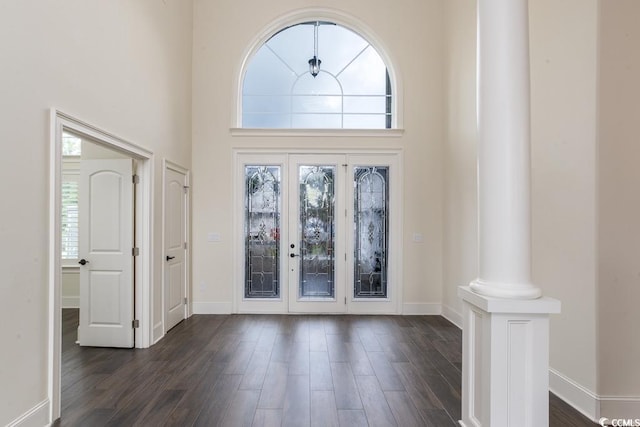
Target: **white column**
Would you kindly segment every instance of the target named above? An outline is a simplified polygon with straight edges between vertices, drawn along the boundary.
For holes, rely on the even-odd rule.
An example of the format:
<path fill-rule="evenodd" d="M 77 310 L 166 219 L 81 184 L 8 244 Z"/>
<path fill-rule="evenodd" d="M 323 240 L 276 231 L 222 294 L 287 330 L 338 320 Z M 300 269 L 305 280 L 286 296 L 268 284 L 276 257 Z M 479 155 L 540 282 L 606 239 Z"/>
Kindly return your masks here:
<path fill-rule="evenodd" d="M 479 133 L 478 162 L 479 277 L 467 287 L 460 287 L 458 293 L 463 302 L 462 427 L 544 427 L 548 425 L 548 396 L 549 314 L 560 312 L 560 302 L 550 298 L 542 298 L 540 289 L 531 284 L 530 130 L 529 50 L 528 46 L 528 0 L 478 0 L 478 118 Z"/>
<path fill-rule="evenodd" d="M 479 277 L 469 285 L 473 291 L 486 296 L 526 299 L 539 298 L 542 291 L 531 283 L 530 145 L 530 98 L 528 20 L 528 0 L 478 0 L 478 118 L 479 134 L 478 157 Z"/>

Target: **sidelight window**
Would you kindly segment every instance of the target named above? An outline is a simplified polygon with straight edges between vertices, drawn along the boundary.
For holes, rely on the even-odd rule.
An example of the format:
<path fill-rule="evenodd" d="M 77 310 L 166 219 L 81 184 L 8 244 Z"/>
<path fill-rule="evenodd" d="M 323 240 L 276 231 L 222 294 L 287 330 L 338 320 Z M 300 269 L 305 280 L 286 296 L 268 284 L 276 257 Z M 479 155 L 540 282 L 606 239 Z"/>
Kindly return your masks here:
<path fill-rule="evenodd" d="M 280 166 L 254 165 L 256 166 L 245 166 L 245 250 L 246 254 L 245 279 L 245 298 L 280 298 L 279 266 L 280 220 L 281 209 L 280 178 L 281 170 Z"/>
<path fill-rule="evenodd" d="M 355 234 L 354 263 L 354 298 L 387 298 L 388 238 L 388 188 L 388 167 L 367 167 L 354 167 L 354 186 L 355 190 L 354 211 Z"/>

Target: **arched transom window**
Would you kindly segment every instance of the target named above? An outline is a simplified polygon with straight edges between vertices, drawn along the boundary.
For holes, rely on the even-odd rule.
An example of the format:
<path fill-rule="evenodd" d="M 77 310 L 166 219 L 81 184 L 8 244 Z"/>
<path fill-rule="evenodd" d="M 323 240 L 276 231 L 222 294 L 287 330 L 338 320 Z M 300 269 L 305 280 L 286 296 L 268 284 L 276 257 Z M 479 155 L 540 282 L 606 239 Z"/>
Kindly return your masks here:
<path fill-rule="evenodd" d="M 327 21 L 311 21 L 284 28 L 275 34 L 260 47 L 247 65 L 242 91 L 242 128 L 383 129 L 392 127 L 392 103 L 391 84 L 387 67 L 380 55 L 370 43 L 358 34 L 342 26 Z"/>

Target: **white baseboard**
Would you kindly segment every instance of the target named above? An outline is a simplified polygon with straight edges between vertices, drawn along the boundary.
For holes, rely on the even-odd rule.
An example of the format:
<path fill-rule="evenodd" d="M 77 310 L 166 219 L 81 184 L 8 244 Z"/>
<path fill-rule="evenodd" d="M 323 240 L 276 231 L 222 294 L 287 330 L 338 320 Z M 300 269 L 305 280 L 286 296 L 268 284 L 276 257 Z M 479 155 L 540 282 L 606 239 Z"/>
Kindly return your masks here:
<path fill-rule="evenodd" d="M 640 396 L 600 396 L 568 378 L 550 367 L 549 372 L 549 383 L 551 391 L 568 404 L 594 422 L 599 422 L 602 416 L 611 420 L 615 419 L 632 420 L 640 419 Z"/>
<path fill-rule="evenodd" d="M 232 302 L 193 302 L 192 304 L 193 314 L 231 314 L 232 310 Z"/>
<path fill-rule="evenodd" d="M 462 319 L 462 315 L 449 306 L 444 304 L 442 306 L 442 316 L 444 317 L 460 329 L 462 329 L 463 322 Z"/>
<path fill-rule="evenodd" d="M 153 328 L 153 336 L 152 341 L 154 345 L 164 337 L 163 323 L 162 322 L 158 322 Z"/>
<path fill-rule="evenodd" d="M 404 303 L 402 315 L 440 315 L 442 312 L 442 305 L 439 303 Z"/>
<path fill-rule="evenodd" d="M 5 426 L 8 427 L 42 427 L 50 424 L 49 416 L 50 408 L 50 403 L 48 398 L 35 406 Z"/>
<path fill-rule="evenodd" d="M 62 297 L 62 307 L 63 309 L 68 308 L 72 308 L 76 309 L 79 308 L 80 304 L 80 297 L 78 296 L 69 296 L 67 297 Z"/>
<path fill-rule="evenodd" d="M 551 368 L 549 370 L 549 387 L 552 392 L 575 409 L 593 421 L 599 420 L 599 403 L 597 395 L 591 391 L 555 370 Z"/>
<path fill-rule="evenodd" d="M 619 397 L 599 396 L 600 406 L 598 417 L 605 417 L 610 420 L 617 419 L 627 420 L 631 419 L 635 420 L 640 419 L 640 397 L 637 396 L 633 397 Z"/>

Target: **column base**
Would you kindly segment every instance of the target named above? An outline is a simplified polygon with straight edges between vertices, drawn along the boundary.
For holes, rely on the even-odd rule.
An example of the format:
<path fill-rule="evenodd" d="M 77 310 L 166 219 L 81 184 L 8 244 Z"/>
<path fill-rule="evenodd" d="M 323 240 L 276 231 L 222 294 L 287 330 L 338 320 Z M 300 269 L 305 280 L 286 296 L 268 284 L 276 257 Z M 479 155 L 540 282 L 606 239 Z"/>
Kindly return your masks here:
<path fill-rule="evenodd" d="M 536 299 L 542 296 L 541 289 L 530 284 L 524 284 L 516 285 L 512 284 L 488 283 L 478 279 L 471 282 L 469 286 L 475 293 L 489 297 L 498 298 L 521 299 Z"/>
<path fill-rule="evenodd" d="M 548 392 L 549 314 L 560 313 L 560 301 L 550 298 L 528 299 L 515 299 L 497 298 L 480 295 L 467 287 L 459 287 L 458 295 L 463 301 L 463 361 L 462 384 L 462 418 L 459 425 L 467 427 L 548 427 Z"/>

